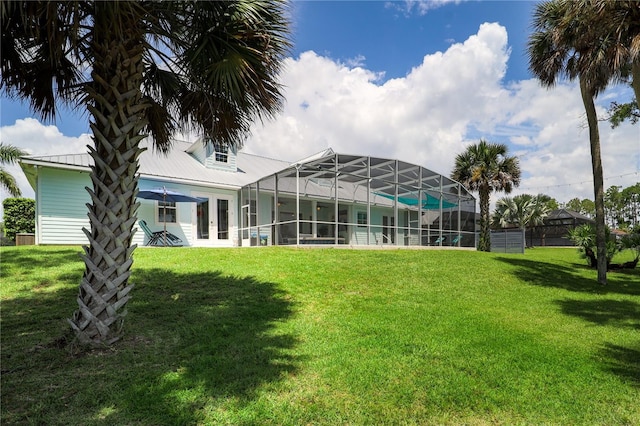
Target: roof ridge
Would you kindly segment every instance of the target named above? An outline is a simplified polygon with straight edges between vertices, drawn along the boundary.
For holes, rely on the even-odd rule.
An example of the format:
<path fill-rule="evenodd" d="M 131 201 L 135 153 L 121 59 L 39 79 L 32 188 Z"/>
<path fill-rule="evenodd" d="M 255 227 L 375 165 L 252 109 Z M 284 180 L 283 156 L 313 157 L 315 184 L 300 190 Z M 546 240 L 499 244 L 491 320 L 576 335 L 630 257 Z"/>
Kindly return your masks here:
<path fill-rule="evenodd" d="M 21 157 L 24 158 L 34 159 L 41 158 L 57 157 L 66 156 L 76 156 L 80 155 L 84 156 L 85 155 L 89 155 L 89 153 L 88 152 L 84 152 L 82 153 L 78 153 L 58 154 L 36 155 L 28 155 Z"/>
<path fill-rule="evenodd" d="M 335 155 L 337 153 L 330 147 L 329 147 L 310 155 L 303 158 L 297 160 L 297 161 L 290 163 L 291 165 L 298 164 L 308 163 L 308 162 L 331 155 Z"/>
<path fill-rule="evenodd" d="M 274 161 L 279 161 L 285 163 L 290 164 L 290 161 L 286 160 L 278 159 L 272 157 L 268 157 L 266 156 L 253 153 L 249 153 L 242 151 L 238 151 L 238 155 L 242 154 L 244 156 L 251 156 L 255 157 L 262 158 Z"/>

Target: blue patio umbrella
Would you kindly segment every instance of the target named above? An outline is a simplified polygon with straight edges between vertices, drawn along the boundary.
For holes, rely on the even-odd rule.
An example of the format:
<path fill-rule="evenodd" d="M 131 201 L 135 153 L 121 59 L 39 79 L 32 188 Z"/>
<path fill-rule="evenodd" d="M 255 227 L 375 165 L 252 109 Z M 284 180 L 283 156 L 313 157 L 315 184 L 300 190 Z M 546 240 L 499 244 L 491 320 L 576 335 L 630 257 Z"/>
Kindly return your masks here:
<path fill-rule="evenodd" d="M 194 197 L 177 192 L 168 190 L 164 187 L 156 189 L 146 190 L 139 191 L 137 197 L 140 198 L 161 201 L 164 203 L 171 202 L 175 203 L 182 202 L 190 202 L 201 203 L 207 201 L 207 198 Z M 164 218 L 164 244 L 166 247 L 166 215 Z"/>
<path fill-rule="evenodd" d="M 139 191 L 137 197 L 140 198 L 153 200 L 167 202 L 193 202 L 200 203 L 208 200 L 206 198 L 202 198 L 189 196 L 178 192 L 168 190 L 164 187 L 162 188 Z"/>

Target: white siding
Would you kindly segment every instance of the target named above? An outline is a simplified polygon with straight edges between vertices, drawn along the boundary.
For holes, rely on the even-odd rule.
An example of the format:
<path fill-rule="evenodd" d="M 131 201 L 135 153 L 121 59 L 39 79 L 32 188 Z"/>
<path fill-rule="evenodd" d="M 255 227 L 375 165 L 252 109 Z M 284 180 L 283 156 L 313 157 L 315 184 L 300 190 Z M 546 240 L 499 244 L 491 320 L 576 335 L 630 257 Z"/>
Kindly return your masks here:
<path fill-rule="evenodd" d="M 237 170 L 237 148 L 229 148 L 227 155 L 227 163 L 216 161 L 216 157 L 215 152 L 213 152 L 207 156 L 208 149 L 206 144 L 197 143 L 190 151 L 190 155 L 204 165 L 208 169 L 225 171 L 236 172 Z M 209 147 L 210 152 L 213 150 Z"/>
<path fill-rule="evenodd" d="M 82 231 L 83 227 L 89 228 L 88 211 L 85 203 L 90 203 L 90 197 L 85 187 L 92 185 L 88 173 L 84 172 L 45 168 L 40 168 L 38 180 L 38 213 L 37 222 L 39 238 L 38 244 L 87 244 L 88 240 Z"/>
<path fill-rule="evenodd" d="M 204 165 L 206 160 L 206 153 L 204 145 L 200 144 L 197 149 L 194 149 L 191 153 L 191 155 L 201 163 Z"/>
<path fill-rule="evenodd" d="M 229 148 L 227 156 L 227 161 L 226 163 L 215 161 L 215 152 L 205 159 L 204 163 L 206 167 L 210 169 L 227 171 L 232 172 L 237 172 L 237 150 L 234 148 Z"/>

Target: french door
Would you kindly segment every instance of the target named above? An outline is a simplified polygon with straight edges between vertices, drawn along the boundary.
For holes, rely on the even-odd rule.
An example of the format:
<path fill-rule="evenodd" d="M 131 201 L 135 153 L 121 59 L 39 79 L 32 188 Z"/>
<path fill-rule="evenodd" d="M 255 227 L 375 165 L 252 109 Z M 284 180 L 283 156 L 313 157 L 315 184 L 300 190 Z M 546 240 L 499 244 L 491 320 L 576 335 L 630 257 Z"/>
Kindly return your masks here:
<path fill-rule="evenodd" d="M 207 200 L 197 204 L 196 208 L 195 227 L 195 245 L 204 246 L 231 246 L 233 243 L 232 235 L 233 225 L 233 210 L 232 212 L 233 201 L 233 197 L 207 194 L 196 194 L 194 195 Z"/>

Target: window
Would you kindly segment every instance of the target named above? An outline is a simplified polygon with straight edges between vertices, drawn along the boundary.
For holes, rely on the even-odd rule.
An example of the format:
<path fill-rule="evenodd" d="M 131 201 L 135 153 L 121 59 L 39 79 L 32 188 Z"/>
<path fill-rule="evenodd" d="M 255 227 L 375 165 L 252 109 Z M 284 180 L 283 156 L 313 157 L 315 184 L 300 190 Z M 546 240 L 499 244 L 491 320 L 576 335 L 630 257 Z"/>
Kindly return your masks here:
<path fill-rule="evenodd" d="M 157 205 L 158 207 L 158 222 L 163 223 L 177 223 L 177 210 L 175 202 L 168 202 L 158 201 Z"/>
<path fill-rule="evenodd" d="M 207 201 L 202 202 L 197 204 L 197 230 L 197 239 L 209 239 L 210 236 L 209 231 L 209 202 L 207 197 Z"/>
<path fill-rule="evenodd" d="M 216 162 L 227 163 L 228 161 L 228 146 L 222 143 L 213 141 L 209 141 L 206 146 L 206 156 L 209 157 L 213 155 Z"/>
<path fill-rule="evenodd" d="M 365 212 L 357 212 L 357 224 L 360 225 L 367 225 L 367 213 Z"/>
<path fill-rule="evenodd" d="M 229 239 L 229 222 L 228 224 L 229 216 L 229 201 L 225 199 L 217 199 L 217 209 L 218 231 L 218 239 L 223 240 Z"/>

